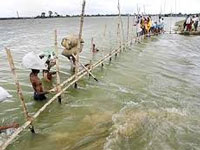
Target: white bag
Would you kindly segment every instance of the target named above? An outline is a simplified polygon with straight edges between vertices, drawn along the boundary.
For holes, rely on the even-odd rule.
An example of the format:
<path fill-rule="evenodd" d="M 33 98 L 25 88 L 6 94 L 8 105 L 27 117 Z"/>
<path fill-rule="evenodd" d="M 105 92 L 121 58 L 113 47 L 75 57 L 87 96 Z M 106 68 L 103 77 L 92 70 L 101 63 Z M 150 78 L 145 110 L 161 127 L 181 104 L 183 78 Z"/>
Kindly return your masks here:
<path fill-rule="evenodd" d="M 4 88 L 0 87 L 0 102 L 6 99 L 7 98 L 11 98 L 12 97 Z"/>
<path fill-rule="evenodd" d="M 24 67 L 28 69 L 42 70 L 46 70 L 47 69 L 47 65 L 45 64 L 46 60 L 44 59 L 45 60 L 40 59 L 40 57 L 33 52 L 31 52 L 27 54 L 23 57 L 23 61 L 22 62 Z"/>

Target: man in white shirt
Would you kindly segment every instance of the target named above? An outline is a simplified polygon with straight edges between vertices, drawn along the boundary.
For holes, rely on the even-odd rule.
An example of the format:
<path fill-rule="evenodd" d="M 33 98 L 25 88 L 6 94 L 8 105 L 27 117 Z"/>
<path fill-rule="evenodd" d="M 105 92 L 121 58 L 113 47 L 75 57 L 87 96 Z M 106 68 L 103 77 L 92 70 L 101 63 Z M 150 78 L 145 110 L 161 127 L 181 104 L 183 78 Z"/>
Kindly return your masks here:
<path fill-rule="evenodd" d="M 199 20 L 199 16 L 197 14 L 194 19 L 193 18 L 195 31 L 197 31 Z"/>
<path fill-rule="evenodd" d="M 142 30 L 140 20 L 139 18 L 136 23 L 136 31 L 137 35 L 136 42 L 140 43 L 140 38 L 142 34 Z"/>
<path fill-rule="evenodd" d="M 191 31 L 192 25 L 192 20 L 190 16 L 188 15 L 187 19 L 186 20 L 186 28 L 187 26 L 186 30 L 188 31 Z"/>

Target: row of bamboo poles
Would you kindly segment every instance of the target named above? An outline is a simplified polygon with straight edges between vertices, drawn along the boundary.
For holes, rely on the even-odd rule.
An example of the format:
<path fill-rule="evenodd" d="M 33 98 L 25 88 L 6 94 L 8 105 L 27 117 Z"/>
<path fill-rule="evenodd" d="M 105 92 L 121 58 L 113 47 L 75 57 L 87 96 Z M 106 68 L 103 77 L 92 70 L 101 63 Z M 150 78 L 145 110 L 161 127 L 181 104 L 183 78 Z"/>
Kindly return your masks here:
<path fill-rule="evenodd" d="M 115 56 L 116 57 L 119 53 L 124 51 L 125 50 L 127 46 L 131 45 L 134 40 L 132 36 L 129 42 L 129 16 L 128 16 L 127 37 L 127 42 L 125 42 L 123 26 L 122 17 L 121 19 L 120 5 L 119 0 L 118 1 L 118 12 L 119 12 L 117 28 L 117 36 L 118 36 L 117 40 L 119 44 L 118 48 L 114 50 L 111 51 L 95 63 L 93 63 L 91 59 L 90 62 L 90 67 L 88 68 L 84 67 L 84 69 L 80 71 L 78 66 L 82 65 L 79 60 L 79 51 L 81 47 L 81 42 L 83 29 L 84 19 L 86 1 L 84 0 L 83 0 L 81 17 L 80 22 L 80 27 L 78 45 L 78 54 L 74 57 L 76 57 L 75 70 L 75 74 L 66 80 L 61 83 L 60 77 L 59 75 L 60 71 L 59 67 L 58 48 L 57 34 L 57 30 L 55 30 L 55 42 L 56 64 L 56 87 L 49 91 L 54 92 L 56 91 L 56 94 L 41 108 L 32 116 L 29 115 L 28 111 L 23 94 L 22 93 L 22 89 L 19 83 L 12 55 L 10 50 L 6 48 L 5 51 L 6 49 L 7 56 L 13 77 L 17 87 L 17 92 L 22 105 L 23 110 L 26 121 L 26 122 L 13 133 L 0 147 L 1 150 L 5 149 L 17 138 L 19 134 L 27 128 L 28 128 L 28 126 L 32 133 L 35 133 L 33 122 L 42 112 L 46 110 L 46 108 L 50 105 L 55 101 L 56 101 L 57 99 L 60 104 L 62 99 L 62 94 L 70 87 L 74 85 L 76 89 L 77 87 L 77 82 L 86 75 L 88 74 L 92 76 L 96 81 L 98 81 L 92 73 L 93 70 L 98 67 L 102 65 L 103 67 L 103 63 L 108 60 L 111 61 L 113 56 Z M 105 36 L 106 29 L 106 25 L 105 28 L 104 34 Z M 93 45 L 93 40 L 92 38 L 91 44 Z"/>

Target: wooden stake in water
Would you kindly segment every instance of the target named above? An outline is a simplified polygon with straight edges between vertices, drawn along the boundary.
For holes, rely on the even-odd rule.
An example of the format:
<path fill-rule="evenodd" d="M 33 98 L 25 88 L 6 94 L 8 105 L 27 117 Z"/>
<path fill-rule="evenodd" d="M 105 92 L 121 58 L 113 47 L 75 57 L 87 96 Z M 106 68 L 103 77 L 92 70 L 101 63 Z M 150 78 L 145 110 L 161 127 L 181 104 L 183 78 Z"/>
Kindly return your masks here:
<path fill-rule="evenodd" d="M 132 21 L 133 21 L 131 24 L 131 41 L 130 45 L 134 44 L 133 43 L 133 41 L 134 35 L 133 37 L 134 33 L 134 26 L 133 26 L 135 23 L 135 16 L 134 16 Z"/>
<path fill-rule="evenodd" d="M 59 65 L 58 50 L 57 34 L 57 30 L 55 30 L 55 46 L 56 60 L 56 82 L 57 92 L 58 94 L 61 90 L 60 81 L 60 75 L 59 74 L 60 70 Z M 61 94 L 59 97 L 58 95 L 58 102 L 61 103 L 62 98 Z"/>
<path fill-rule="evenodd" d="M 120 23 L 118 21 L 117 28 L 117 43 L 119 44 L 120 52 L 122 51 L 121 39 L 120 32 Z M 117 57 L 117 54 L 116 55 Z"/>
<path fill-rule="evenodd" d="M 123 44 L 124 46 L 124 37 L 123 26 L 121 16 L 120 4 L 119 0 L 118 1 L 118 7 L 119 17 L 120 31 L 121 29 L 120 34 L 121 47 L 122 51 L 124 48 Z"/>
<path fill-rule="evenodd" d="M 27 121 L 31 120 L 32 119 L 31 116 L 30 117 L 25 103 L 24 97 L 22 93 L 22 89 L 19 82 L 16 72 L 16 69 L 14 64 L 13 57 L 12 57 L 10 49 L 5 48 L 7 55 L 8 60 L 11 71 L 13 75 L 14 80 L 17 88 L 17 93 L 20 100 L 21 104 L 23 108 L 24 115 Z M 34 128 L 32 124 L 31 123 L 29 127 L 32 133 L 35 133 Z"/>
<path fill-rule="evenodd" d="M 131 15 L 128 15 L 127 28 L 127 43 L 129 40 L 129 30 L 130 22 L 129 24 L 130 20 L 129 22 L 130 16 Z"/>
<path fill-rule="evenodd" d="M 78 52 L 77 52 L 75 64 L 76 64 L 75 73 L 75 78 L 77 79 L 78 78 L 79 66 L 79 53 L 81 50 L 81 41 L 82 37 L 83 25 L 84 21 L 85 7 L 86 2 L 87 1 L 83 0 L 82 9 L 81 17 L 80 24 L 79 38 L 78 41 Z M 75 83 L 75 88 L 77 88 L 77 83 Z"/>

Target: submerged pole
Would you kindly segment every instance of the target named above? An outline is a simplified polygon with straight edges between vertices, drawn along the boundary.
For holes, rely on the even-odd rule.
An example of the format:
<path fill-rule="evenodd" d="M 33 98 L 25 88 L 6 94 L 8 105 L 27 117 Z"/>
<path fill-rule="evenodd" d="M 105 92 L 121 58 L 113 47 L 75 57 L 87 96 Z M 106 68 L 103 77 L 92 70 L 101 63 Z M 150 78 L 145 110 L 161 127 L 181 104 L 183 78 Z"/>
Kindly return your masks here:
<path fill-rule="evenodd" d="M 59 74 L 60 70 L 59 65 L 58 50 L 57 34 L 57 30 L 55 30 L 55 46 L 56 60 L 56 82 L 57 92 L 58 94 L 61 90 L 60 81 L 60 75 Z M 59 97 L 58 95 L 58 102 L 61 103 L 62 98 L 61 94 Z"/>
<path fill-rule="evenodd" d="M 27 108 L 27 106 L 26 106 L 24 97 L 22 93 L 22 89 L 19 82 L 16 72 L 16 70 L 13 59 L 10 49 L 5 48 L 7 55 L 8 60 L 11 71 L 13 75 L 13 78 L 15 82 L 17 89 L 17 93 L 20 100 L 21 104 L 23 108 L 24 115 L 27 121 L 33 120 L 32 119 L 32 118 L 29 114 Z M 35 133 L 34 127 L 31 123 L 29 127 L 32 133 Z"/>
<path fill-rule="evenodd" d="M 76 64 L 75 73 L 75 78 L 77 79 L 78 78 L 79 66 L 79 53 L 81 50 L 81 43 L 83 28 L 84 19 L 85 9 L 86 2 L 87 1 L 83 0 L 82 9 L 81 17 L 80 24 L 79 36 L 78 43 L 78 51 L 77 52 L 75 64 Z M 75 83 L 75 88 L 77 88 L 77 83 Z"/>

